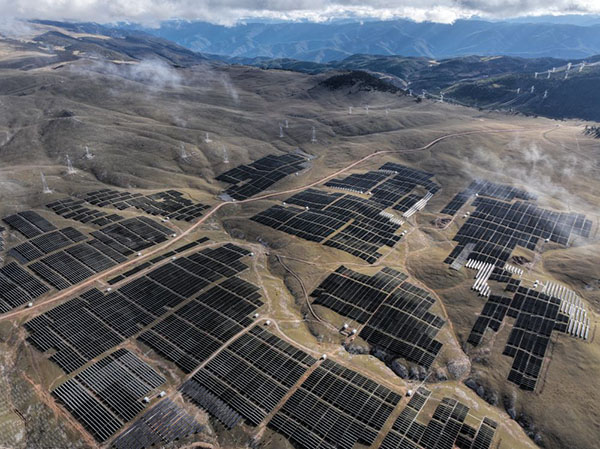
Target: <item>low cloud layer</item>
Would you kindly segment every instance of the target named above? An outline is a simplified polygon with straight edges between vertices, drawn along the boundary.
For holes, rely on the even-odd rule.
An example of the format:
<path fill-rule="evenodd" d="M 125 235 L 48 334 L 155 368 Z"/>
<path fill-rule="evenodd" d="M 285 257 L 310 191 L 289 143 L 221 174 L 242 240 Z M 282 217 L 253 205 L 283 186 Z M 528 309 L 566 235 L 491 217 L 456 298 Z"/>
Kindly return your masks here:
<path fill-rule="evenodd" d="M 487 18 L 501 18 L 532 15 L 589 14 L 600 14 L 600 2 L 596 0 L 554 0 L 550 2 L 543 0 L 232 0 L 23 0 L 0 0 L 0 8 L 4 15 L 19 18 L 106 22 L 129 21 L 153 25 L 163 20 L 174 19 L 200 20 L 229 25 L 252 18 L 267 18 L 271 19 L 325 21 L 337 18 L 374 18 L 381 19 L 408 18 L 419 21 L 430 21 L 450 23 L 458 19 L 479 16 Z"/>

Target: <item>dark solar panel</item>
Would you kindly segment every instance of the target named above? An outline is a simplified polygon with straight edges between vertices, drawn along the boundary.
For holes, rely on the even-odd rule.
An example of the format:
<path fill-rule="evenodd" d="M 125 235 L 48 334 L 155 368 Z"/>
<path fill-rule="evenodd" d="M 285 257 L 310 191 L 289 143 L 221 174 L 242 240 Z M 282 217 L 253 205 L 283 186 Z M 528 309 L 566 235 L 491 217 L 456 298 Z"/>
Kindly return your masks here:
<path fill-rule="evenodd" d="M 242 335 L 221 351 L 180 388 L 184 395 L 227 425 L 237 423 L 236 416 L 240 415 L 251 424 L 256 426 L 275 408 L 288 391 L 300 378 L 315 360 L 304 352 L 291 346 L 267 331 L 256 326 L 247 333 Z M 211 395 L 208 399 L 203 396 L 207 390 Z"/>
<path fill-rule="evenodd" d="M 224 192 L 229 196 L 238 200 L 243 200 L 261 192 L 288 175 L 301 170 L 307 167 L 307 156 L 299 153 L 294 154 L 274 155 L 269 155 L 247 165 L 241 165 L 230 170 L 216 177 L 217 181 L 233 184 Z"/>
<path fill-rule="evenodd" d="M 400 400 L 400 396 L 384 387 L 358 373 L 343 367 L 330 360 L 324 360 L 309 376 L 284 404 L 267 425 L 289 439 L 299 447 L 306 449 L 321 448 L 333 448 L 352 449 L 357 442 L 368 446 L 372 444 L 389 416 Z"/>
<path fill-rule="evenodd" d="M 115 433 L 125 423 L 131 420 L 144 409 L 143 398 L 150 392 L 164 383 L 165 379 L 131 352 L 121 349 L 94 363 L 52 391 L 53 396 L 85 427 L 89 430 L 98 441 L 103 442 Z"/>
<path fill-rule="evenodd" d="M 342 266 L 323 281 L 311 295 L 315 298 L 313 304 L 327 307 L 353 320 L 365 325 L 359 335 L 373 347 L 393 358 L 401 357 L 429 368 L 435 359 L 442 345 L 435 338 L 439 330 L 444 324 L 444 320 L 428 311 L 435 301 L 428 293 L 405 281 L 406 275 L 398 271 L 386 268 L 372 276 L 357 273 Z"/>
<path fill-rule="evenodd" d="M 194 434 L 201 432 L 204 428 L 189 414 L 182 408 L 167 398 L 160 402 L 150 410 L 146 412 L 125 431 L 118 436 L 112 443 L 112 447 L 119 449 L 143 449 L 153 446 L 160 447 Z"/>

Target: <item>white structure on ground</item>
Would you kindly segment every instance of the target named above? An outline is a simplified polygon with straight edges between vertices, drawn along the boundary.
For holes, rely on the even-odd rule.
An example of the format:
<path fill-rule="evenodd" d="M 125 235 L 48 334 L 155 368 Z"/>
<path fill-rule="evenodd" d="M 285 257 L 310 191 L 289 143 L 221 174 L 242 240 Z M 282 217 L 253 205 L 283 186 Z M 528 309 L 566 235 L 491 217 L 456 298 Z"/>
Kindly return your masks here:
<path fill-rule="evenodd" d="M 187 152 L 183 143 L 181 143 L 180 146 L 180 158 L 185 161 L 186 160 L 189 158 L 189 154 Z"/>
<path fill-rule="evenodd" d="M 399 218 L 393 214 L 385 211 L 382 211 L 378 214 L 381 216 L 388 219 L 391 223 L 401 226 L 404 224 L 404 221 Z"/>
<path fill-rule="evenodd" d="M 433 195 L 431 192 L 427 192 L 427 194 L 413 205 L 413 206 L 406 211 L 403 215 L 405 218 L 409 218 L 413 215 L 418 211 L 422 210 L 426 205 Z"/>
<path fill-rule="evenodd" d="M 580 297 L 573 291 L 559 284 L 552 282 L 546 282 L 541 292 L 557 298 L 561 301 L 560 306 L 560 311 L 568 316 L 569 320 L 567 326 L 567 333 L 572 336 L 586 340 L 589 338 L 590 320 L 584 304 Z"/>
<path fill-rule="evenodd" d="M 67 174 L 72 175 L 76 173 L 76 171 L 73 166 L 70 158 L 68 154 L 66 155 L 67 167 Z"/>
<path fill-rule="evenodd" d="M 488 282 L 488 280 L 493 271 L 496 266 L 492 263 L 487 263 L 480 261 L 470 259 L 466 262 L 465 266 L 472 269 L 477 270 L 474 283 L 472 289 L 478 292 L 480 296 L 489 297 L 490 293 L 490 288 Z"/>
<path fill-rule="evenodd" d="M 230 162 L 228 153 L 227 149 L 223 144 L 222 148 L 223 158 L 223 162 L 227 164 Z"/>
<path fill-rule="evenodd" d="M 42 185 L 44 194 L 51 194 L 52 192 L 52 191 L 49 187 L 46 181 L 46 179 L 43 173 L 44 172 L 40 172 Z"/>
<path fill-rule="evenodd" d="M 509 272 L 513 274 L 518 274 L 516 275 L 521 276 L 523 275 L 523 271 L 522 269 L 506 263 L 503 268 L 504 270 Z"/>

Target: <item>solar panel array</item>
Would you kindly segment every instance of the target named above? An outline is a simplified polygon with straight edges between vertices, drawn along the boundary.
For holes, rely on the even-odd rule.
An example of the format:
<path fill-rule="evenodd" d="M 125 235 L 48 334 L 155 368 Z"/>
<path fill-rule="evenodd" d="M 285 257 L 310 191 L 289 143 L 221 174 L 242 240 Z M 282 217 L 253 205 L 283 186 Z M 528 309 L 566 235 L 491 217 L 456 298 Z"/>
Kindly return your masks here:
<path fill-rule="evenodd" d="M 120 349 L 91 365 L 52 391 L 53 396 L 100 442 L 104 442 L 120 429 L 124 424 L 130 421 L 144 409 L 144 397 L 164 383 L 165 379 L 144 362 L 132 353 L 124 349 Z"/>
<path fill-rule="evenodd" d="M 427 311 L 436 302 L 427 292 L 407 282 L 403 282 L 398 289 L 393 292 L 361 330 L 359 336 L 376 348 L 393 357 L 399 356 L 428 368 L 431 366 L 442 346 L 441 342 L 434 339 L 445 322 L 442 318 Z"/>
<path fill-rule="evenodd" d="M 51 290 L 27 271 L 14 262 L 11 262 L 0 269 L 0 313 L 5 313 L 17 307 L 32 301 Z"/>
<path fill-rule="evenodd" d="M 84 224 L 89 223 L 99 226 L 104 226 L 121 220 L 125 217 L 117 214 L 109 214 L 104 211 L 87 207 L 85 205 L 85 201 L 68 197 L 45 205 L 50 209 L 63 218 L 74 220 Z"/>
<path fill-rule="evenodd" d="M 255 427 L 270 413 L 316 360 L 301 350 L 290 345 L 259 326 L 255 326 L 247 333 L 243 334 L 222 350 L 186 382 L 180 388 L 183 395 L 231 428 L 242 418 Z"/>
<path fill-rule="evenodd" d="M 392 163 L 386 163 L 376 171 L 370 171 L 364 174 L 353 174 L 341 180 L 334 180 L 328 181 L 325 185 L 330 187 L 353 191 L 361 193 L 370 193 L 372 199 L 386 207 L 392 207 L 397 210 L 401 210 L 404 206 L 397 203 L 419 185 L 430 193 L 435 194 L 441 187 L 431 180 L 434 174 L 398 164 Z"/>
<path fill-rule="evenodd" d="M 548 296 L 535 290 L 519 287 L 513 299 L 517 304 L 521 303 L 516 319 L 504 350 L 504 354 L 515 358 L 507 380 L 519 385 L 521 389 L 533 391 L 536 386 L 546 351 L 549 344 L 551 335 L 558 323 L 560 308 L 560 302 L 558 298 Z"/>
<path fill-rule="evenodd" d="M 592 221 L 585 218 L 583 214 L 553 212 L 539 207 L 530 203 L 520 201 L 509 203 L 489 198 L 479 197 L 474 200 L 473 204 L 476 208 L 463 225 L 452 240 L 459 242 L 445 262 L 451 264 L 467 244 L 474 243 L 474 249 L 467 258 L 486 263 L 502 266 L 507 262 L 517 245 L 534 250 L 540 238 L 549 240 L 563 245 L 567 245 L 572 235 L 579 235 L 588 238 L 592 227 Z"/>
<path fill-rule="evenodd" d="M 299 171 L 307 167 L 307 157 L 304 155 L 296 153 L 297 154 L 269 155 L 247 165 L 241 165 L 230 170 L 216 177 L 216 180 L 230 184 L 233 184 L 224 193 L 237 200 L 243 200 L 263 191 L 278 181 L 291 174 Z"/>
<path fill-rule="evenodd" d="M 250 316 L 263 304 L 258 287 L 237 277 L 233 276 L 211 288 L 147 331 L 140 335 L 139 340 L 152 348 L 164 357 L 174 363 L 186 373 L 191 372 L 226 342 L 245 328 L 253 324 Z"/>
<path fill-rule="evenodd" d="M 531 391 L 535 390 L 545 355 L 553 330 L 565 332 L 568 317 L 560 312 L 560 299 L 545 294 L 535 290 L 519 286 L 512 298 L 498 295 L 491 295 L 485 305 L 480 315 L 477 319 L 467 341 L 475 346 L 479 345 L 485 332 L 489 328 L 497 332 L 505 317 L 516 318 L 503 353 L 514 358 L 513 365 L 507 379 L 524 389 Z"/>
<path fill-rule="evenodd" d="M 107 189 L 96 190 L 80 196 L 83 200 L 98 207 L 114 207 L 120 210 L 124 210 L 129 208 L 134 207 L 150 215 L 156 215 L 167 216 L 171 219 L 190 221 L 202 215 L 203 211 L 210 206 L 199 203 L 196 203 L 184 197 L 183 193 L 173 190 L 164 191 L 151 194 L 145 196 L 140 193 L 133 193 L 125 191 L 119 191 Z"/>
<path fill-rule="evenodd" d="M 85 235 L 71 227 L 54 231 L 36 237 L 20 244 L 12 248 L 7 254 L 23 264 L 27 263 L 59 249 L 63 248 L 72 244 L 86 239 Z"/>
<path fill-rule="evenodd" d="M 28 238 L 32 238 L 47 232 L 55 230 L 55 226 L 37 213 L 33 211 L 26 211 L 5 217 L 2 220 L 11 227 L 19 232 Z"/>
<path fill-rule="evenodd" d="M 18 245 L 10 250 L 9 254 L 22 263 L 34 262 L 29 264 L 29 268 L 38 276 L 54 288 L 61 290 L 81 282 L 98 273 L 127 260 L 127 256 L 141 250 L 165 241 L 172 231 L 147 217 L 137 217 L 110 224 L 92 233 L 93 238 L 88 240 L 84 234 L 71 227 L 58 230 L 51 224 L 36 214 L 23 213 L 14 216 L 20 219 L 6 218 L 16 226 L 20 226 L 21 231 L 32 236 L 29 240 Z M 26 218 L 31 220 L 26 227 L 22 222 Z M 36 230 L 32 231 L 35 222 Z"/>
<path fill-rule="evenodd" d="M 526 191 L 506 185 L 493 183 L 488 181 L 478 179 L 472 181 L 470 185 L 464 190 L 458 193 L 452 198 L 450 202 L 440 213 L 451 215 L 455 215 L 458 210 L 463 207 L 472 196 L 476 195 L 482 195 L 510 202 L 515 199 L 520 199 L 528 201 L 535 200 L 536 196 Z"/>
<path fill-rule="evenodd" d="M 418 444 L 425 430 L 425 426 L 417 421 L 417 417 L 431 395 L 430 391 L 420 386 L 414 393 L 407 405 L 402 411 L 394 423 L 380 446 L 380 449 L 414 449 L 419 448 Z"/>
<path fill-rule="evenodd" d="M 173 231 L 166 227 L 149 218 L 141 216 L 124 220 L 116 223 L 111 224 L 91 233 L 95 238 L 116 250 L 124 255 L 128 255 L 135 251 L 139 251 L 160 243 L 164 242 Z M 119 246 L 113 245 L 115 241 Z"/>
<path fill-rule="evenodd" d="M 51 254 L 28 266 L 29 268 L 48 283 L 57 289 L 61 290 L 84 281 L 95 274 L 105 270 L 124 260 L 122 259 L 109 257 L 99 250 L 87 242 L 83 242 L 65 249 Z"/>
<path fill-rule="evenodd" d="M 452 449 L 456 447 L 463 449 L 489 449 L 493 440 L 497 424 L 492 420 L 486 417 L 478 424 L 480 428 L 476 429 L 465 422 L 469 412 L 469 407 L 452 398 L 446 397 L 440 401 L 427 425 L 420 423 L 418 418 L 425 404 L 430 398 L 431 392 L 420 386 L 392 426 L 379 448 L 384 449 Z"/>
<path fill-rule="evenodd" d="M 362 324 L 366 323 L 374 313 L 388 297 L 408 277 L 403 273 L 386 267 L 372 276 L 367 275 L 353 271 L 341 265 L 337 270 L 329 275 L 311 294 L 314 299 L 313 304 L 327 307 Z"/>
<path fill-rule="evenodd" d="M 122 433 L 112 442 L 111 447 L 118 449 L 141 449 L 148 448 L 152 446 L 160 447 L 194 434 L 201 432 L 204 428 L 189 414 L 182 408 L 169 399 L 167 397 L 145 413 L 131 425 L 131 427 Z"/>
<path fill-rule="evenodd" d="M 283 405 L 270 421 L 269 426 L 286 437 L 299 447 L 305 449 L 352 449 L 357 442 L 368 446 L 372 444 L 388 418 L 401 399 L 400 395 L 365 377 L 330 360 L 326 360 L 317 367 Z"/>
<path fill-rule="evenodd" d="M 369 199 L 350 194 L 332 193 L 317 189 L 308 189 L 287 199 L 284 203 L 301 207 L 292 207 L 274 206 L 252 217 L 253 221 L 293 235 L 347 252 L 372 264 L 381 256 L 380 249 L 385 246 L 392 247 L 400 240 L 401 236 L 396 234 L 402 222 L 384 211 L 389 207 L 405 212 L 422 198 L 414 195 L 410 200 L 403 200 L 404 196 L 418 186 L 425 187 L 431 195 L 436 192 L 440 187 L 431 180 L 432 174 L 395 164 L 387 163 L 379 170 L 361 174 L 354 174 L 340 180 L 327 181 L 326 186 L 370 194 Z"/>
<path fill-rule="evenodd" d="M 286 200 L 286 203 L 302 206 L 303 208 L 274 206 L 254 216 L 252 220 L 278 230 L 345 251 L 370 263 L 374 263 L 381 255 L 378 250 L 384 245 L 392 247 L 400 240 L 401 236 L 395 234 L 400 225 L 379 214 L 383 209 L 368 199 L 336 193 L 329 193 L 315 189 L 309 189 Z"/>
<path fill-rule="evenodd" d="M 233 245 L 225 245 L 215 249 L 206 249 L 186 257 L 182 257 L 161 266 L 105 295 L 98 290 L 93 289 L 76 298 L 64 303 L 29 321 L 25 325 L 30 334 L 29 341 L 42 352 L 54 349 L 54 354 L 49 358 L 67 372 L 71 372 L 82 366 L 88 361 L 136 334 L 176 306 L 199 292 L 209 284 L 227 277 L 231 277 L 246 267 L 237 260 L 248 252 Z"/>
<path fill-rule="evenodd" d="M 157 263 L 169 258 L 177 257 L 179 253 L 189 250 L 209 240 L 206 236 L 182 246 L 153 258 L 148 261 L 138 265 L 119 275 L 112 278 L 107 281 L 109 285 L 113 285 L 146 269 Z"/>
<path fill-rule="evenodd" d="M 436 301 L 427 292 L 405 281 L 407 275 L 387 267 L 372 276 L 357 273 L 342 266 L 326 278 L 311 295 L 315 298 L 313 304 L 324 306 L 365 325 L 358 335 L 370 344 L 391 356 L 404 358 L 429 368 L 443 345 L 434 338 L 445 323 L 444 320 L 428 311 Z"/>
<path fill-rule="evenodd" d="M 498 331 L 506 315 L 511 307 L 513 300 L 509 297 L 497 295 L 490 295 L 483 309 L 475 323 L 468 338 L 468 342 L 475 346 L 479 345 L 486 330 L 489 328 L 496 332 Z M 509 316 L 515 317 L 518 313 L 518 309 L 511 308 Z"/>

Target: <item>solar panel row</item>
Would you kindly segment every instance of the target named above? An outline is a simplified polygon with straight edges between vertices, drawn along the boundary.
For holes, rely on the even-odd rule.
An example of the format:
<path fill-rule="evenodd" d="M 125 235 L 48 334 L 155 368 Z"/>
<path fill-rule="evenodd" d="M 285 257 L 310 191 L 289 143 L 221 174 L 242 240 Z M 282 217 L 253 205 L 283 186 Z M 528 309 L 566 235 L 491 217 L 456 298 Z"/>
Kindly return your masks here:
<path fill-rule="evenodd" d="M 299 447 L 306 449 L 352 449 L 358 443 L 369 446 L 373 443 L 384 424 L 400 400 L 401 396 L 354 371 L 348 369 L 330 360 L 326 360 L 316 368 L 283 405 L 269 423 L 269 427 L 284 435 Z"/>
<path fill-rule="evenodd" d="M 132 353 L 124 349 L 120 349 L 91 365 L 52 391 L 52 395 L 100 442 L 104 442 L 126 423 L 131 420 L 144 409 L 143 399 L 152 391 L 164 383 L 165 379 L 144 362 Z"/>
<path fill-rule="evenodd" d="M 28 238 L 32 238 L 42 234 L 56 229 L 56 227 L 51 223 L 34 211 L 26 211 L 5 217 L 2 220 L 11 227 L 15 229 L 26 237 Z"/>
<path fill-rule="evenodd" d="M 223 420 L 224 424 L 236 423 L 237 414 L 256 427 L 275 408 L 289 390 L 315 361 L 311 356 L 285 342 L 259 326 L 255 326 L 249 332 L 242 335 L 223 349 L 181 387 L 181 392 L 193 402 L 202 407 L 219 419 L 234 417 L 234 420 Z M 220 401 L 208 401 L 201 395 L 207 390 Z"/>
<path fill-rule="evenodd" d="M 396 234 L 401 225 L 401 221 L 385 211 L 388 207 L 405 212 L 423 198 L 415 195 L 404 196 L 418 186 L 425 188 L 431 195 L 439 191 L 439 186 L 430 180 L 433 174 L 396 164 L 387 163 L 378 170 L 360 174 L 352 174 L 345 178 L 328 181 L 325 185 L 332 188 L 338 188 L 359 193 L 369 193 L 369 198 L 364 198 L 349 194 L 332 193 L 310 188 L 287 199 L 284 203 L 300 206 L 302 208 L 274 206 L 252 217 L 254 221 L 310 241 L 314 241 L 347 252 L 372 264 L 381 257 L 380 249 L 384 246 L 393 247 L 402 237 Z"/>
<path fill-rule="evenodd" d="M 233 184 L 224 192 L 229 196 L 235 199 L 240 200 L 246 199 L 263 191 L 278 181 L 291 174 L 299 171 L 307 167 L 307 156 L 296 152 L 296 154 L 270 155 L 264 157 L 248 165 L 241 165 L 230 170 L 216 177 L 217 181 Z"/>
<path fill-rule="evenodd" d="M 519 385 L 522 389 L 533 391 L 535 389 L 545 355 L 553 330 L 566 331 L 567 316 L 560 313 L 560 300 L 535 290 L 515 286 L 515 293 L 512 298 L 504 296 L 494 295 L 490 296 L 474 325 L 467 341 L 475 346 L 480 344 L 487 328 L 497 333 L 506 316 L 516 318 L 503 354 L 514 357 L 513 365 L 507 380 Z"/>
<path fill-rule="evenodd" d="M 489 449 L 492 442 L 497 424 L 486 416 L 481 422 L 478 430 L 465 423 L 470 408 L 453 398 L 445 397 L 440 402 L 426 425 L 421 424 L 418 420 L 426 402 L 431 399 L 431 392 L 420 386 L 403 410 L 382 442 L 379 449 L 452 449 L 456 447 L 463 449 Z"/>
<path fill-rule="evenodd" d="M 470 185 L 464 190 L 456 194 L 445 208 L 441 212 L 442 214 L 455 215 L 458 210 L 474 195 L 482 195 L 506 201 L 511 201 L 516 198 L 528 201 L 536 199 L 536 196 L 526 191 L 513 187 L 484 180 L 477 179 L 472 181 Z"/>
<path fill-rule="evenodd" d="M 507 262 L 517 245 L 534 251 L 540 238 L 561 244 L 567 245 L 573 234 L 588 238 L 593 224 L 581 214 L 555 212 L 543 209 L 533 204 L 520 201 L 510 203 L 488 198 L 479 197 L 472 203 L 476 208 L 459 230 L 453 240 L 459 242 L 445 262 L 451 264 L 467 244 L 471 243 L 475 246 L 468 258 L 486 263 L 491 263 L 497 266 L 503 266 Z"/>
<path fill-rule="evenodd" d="M 233 276 L 247 267 L 237 260 L 249 253 L 245 250 L 230 244 L 215 248 L 208 248 L 187 257 L 181 257 L 151 271 L 145 276 L 135 279 L 106 295 L 94 288 L 79 297 L 58 306 L 26 323 L 30 336 L 28 340 L 42 352 L 52 348 L 56 351 L 50 358 L 66 372 L 72 372 L 104 352 L 136 334 L 177 305 L 196 294 L 213 282 Z M 259 304 L 254 291 L 249 292 L 254 286 L 235 284 L 237 278 L 228 280 L 223 289 L 234 290 L 240 295 L 244 295 Z M 160 323 L 163 327 L 168 325 Z"/>
<path fill-rule="evenodd" d="M 15 263 L 11 262 L 0 269 L 0 313 L 4 313 L 33 300 L 48 292 L 50 289 L 27 271 Z"/>
<path fill-rule="evenodd" d="M 131 425 L 131 427 L 122 433 L 113 441 L 111 446 L 117 449 L 141 449 L 148 448 L 152 446 L 160 447 L 194 434 L 201 432 L 204 428 L 189 414 L 182 408 L 168 398 L 163 400 L 151 409 L 145 413 Z"/>
<path fill-rule="evenodd" d="M 405 281 L 407 275 L 387 267 L 372 276 L 357 273 L 342 266 L 323 281 L 311 295 L 315 298 L 313 304 L 325 306 L 364 325 L 359 335 L 373 347 L 395 358 L 402 357 L 429 368 L 442 347 L 441 343 L 434 338 L 444 324 L 444 320 L 428 311 L 435 301 L 427 292 Z"/>
<path fill-rule="evenodd" d="M 85 202 L 83 200 L 68 197 L 48 204 L 46 206 L 60 216 L 64 218 L 74 220 L 84 224 L 89 223 L 99 226 L 105 226 L 123 219 L 122 215 L 114 214 L 109 214 L 106 212 L 101 210 L 89 208 L 84 206 Z"/>

